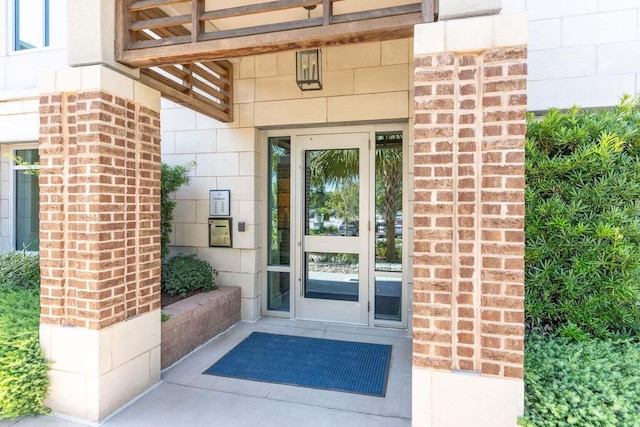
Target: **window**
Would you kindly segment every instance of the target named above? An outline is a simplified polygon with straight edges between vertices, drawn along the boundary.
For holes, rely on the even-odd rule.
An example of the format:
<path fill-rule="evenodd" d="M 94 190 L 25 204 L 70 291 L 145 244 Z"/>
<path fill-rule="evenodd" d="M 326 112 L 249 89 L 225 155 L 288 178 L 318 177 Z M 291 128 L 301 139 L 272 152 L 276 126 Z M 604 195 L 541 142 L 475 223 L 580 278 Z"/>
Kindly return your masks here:
<path fill-rule="evenodd" d="M 15 219 L 14 236 L 15 234 L 15 249 L 20 250 L 39 251 L 39 191 L 38 176 L 34 174 L 29 166 L 15 162 L 13 166 L 15 203 L 14 207 Z M 25 163 L 33 165 L 39 161 L 38 149 L 20 149 L 14 151 L 14 155 L 19 158 Z"/>
<path fill-rule="evenodd" d="M 14 28 L 15 32 L 14 43 L 14 50 L 19 51 L 49 46 L 64 45 L 66 37 L 66 0 L 14 0 Z"/>
<path fill-rule="evenodd" d="M 286 312 L 290 311 L 290 262 L 291 258 L 290 239 L 290 213 L 291 198 L 290 194 L 291 182 L 291 143 L 289 137 L 270 137 L 269 142 L 269 164 L 268 183 L 269 187 L 268 240 L 268 302 L 267 309 Z"/>

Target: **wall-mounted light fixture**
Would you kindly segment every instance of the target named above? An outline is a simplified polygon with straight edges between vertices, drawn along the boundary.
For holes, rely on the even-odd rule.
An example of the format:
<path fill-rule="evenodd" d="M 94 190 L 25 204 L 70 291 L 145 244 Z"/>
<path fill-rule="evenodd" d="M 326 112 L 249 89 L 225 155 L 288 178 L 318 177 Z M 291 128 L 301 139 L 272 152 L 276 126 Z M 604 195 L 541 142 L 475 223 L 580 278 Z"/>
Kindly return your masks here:
<path fill-rule="evenodd" d="M 309 50 L 296 52 L 296 81 L 301 90 L 321 90 L 322 88 L 321 68 L 322 60 L 322 53 L 320 49 L 315 49 L 313 50 Z"/>

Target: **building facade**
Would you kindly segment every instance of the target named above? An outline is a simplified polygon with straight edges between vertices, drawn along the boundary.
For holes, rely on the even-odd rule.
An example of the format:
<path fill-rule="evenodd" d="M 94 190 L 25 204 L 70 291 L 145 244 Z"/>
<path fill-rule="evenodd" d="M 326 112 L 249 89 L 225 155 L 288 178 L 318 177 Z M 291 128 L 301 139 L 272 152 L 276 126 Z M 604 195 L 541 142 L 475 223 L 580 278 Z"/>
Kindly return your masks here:
<path fill-rule="evenodd" d="M 219 271 L 219 283 L 241 286 L 243 321 L 268 316 L 404 329 L 413 336 L 413 424 L 419 426 L 462 425 L 512 425 L 523 409 L 523 345 L 524 155 L 525 111 L 542 111 L 549 107 L 608 107 L 623 93 L 637 94 L 640 75 L 636 56 L 615 54 L 639 46 L 640 3 L 625 1 L 548 2 L 522 1 L 449 2 L 440 6 L 438 22 L 417 24 L 411 37 L 321 48 L 322 91 L 302 91 L 296 83 L 296 50 L 233 57 L 233 120 L 225 123 L 173 102 L 139 81 L 140 72 L 115 61 L 115 1 L 43 0 L 42 13 L 66 7 L 67 15 L 43 17 L 39 22 L 54 22 L 32 38 L 14 18 L 23 1 L 2 1 L 0 15 L 8 31 L 0 36 L 0 240 L 1 250 L 26 249 L 41 252 L 43 278 L 41 342 L 53 362 L 51 406 L 55 412 L 93 421 L 100 420 L 159 380 L 159 164 L 194 164 L 191 184 L 178 192 L 172 244 L 172 253 L 194 253 Z M 230 217 L 230 241 L 216 242 L 211 227 Z M 40 182 L 11 158 L 16 155 L 41 165 Z M 329 155 L 339 159 L 340 170 L 318 172 Z M 220 194 L 230 211 L 215 206 Z M 69 21 L 69 38 L 57 37 Z M 136 378 L 123 388 L 119 378 Z M 468 409 L 451 415 L 452 405 Z M 584 34 L 585 24 L 599 28 Z M 349 170 L 347 159 L 357 159 Z M 81 345 L 83 352 L 68 353 Z"/>

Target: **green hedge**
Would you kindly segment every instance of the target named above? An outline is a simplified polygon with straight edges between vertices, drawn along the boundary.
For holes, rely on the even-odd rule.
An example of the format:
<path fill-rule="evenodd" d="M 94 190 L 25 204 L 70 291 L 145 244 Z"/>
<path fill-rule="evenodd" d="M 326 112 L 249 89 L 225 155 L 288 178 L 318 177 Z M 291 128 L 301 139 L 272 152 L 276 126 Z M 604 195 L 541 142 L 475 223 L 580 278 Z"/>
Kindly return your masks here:
<path fill-rule="evenodd" d="M 527 339 L 525 349 L 525 414 L 518 424 L 528 427 L 553 427 L 568 426 L 591 427 L 640 427 L 640 342 L 636 340 L 592 340 L 581 342 L 574 342 L 561 337 L 543 337 L 532 333 Z"/>
<path fill-rule="evenodd" d="M 525 263 L 526 297 L 525 302 L 527 322 L 532 328 L 555 332 L 578 340 L 593 337 L 637 336 L 640 332 L 640 120 L 640 111 L 636 99 L 626 98 L 616 109 L 604 111 L 585 111 L 575 108 L 565 113 L 553 109 L 540 120 L 529 117 L 526 146 L 526 252 Z"/>
<path fill-rule="evenodd" d="M 39 257 L 18 253 L 10 253 L 0 256 L 0 418 L 11 418 L 23 415 L 43 414 L 48 412 L 43 403 L 49 384 L 47 375 L 49 367 L 39 343 L 39 322 L 40 312 L 39 289 Z"/>

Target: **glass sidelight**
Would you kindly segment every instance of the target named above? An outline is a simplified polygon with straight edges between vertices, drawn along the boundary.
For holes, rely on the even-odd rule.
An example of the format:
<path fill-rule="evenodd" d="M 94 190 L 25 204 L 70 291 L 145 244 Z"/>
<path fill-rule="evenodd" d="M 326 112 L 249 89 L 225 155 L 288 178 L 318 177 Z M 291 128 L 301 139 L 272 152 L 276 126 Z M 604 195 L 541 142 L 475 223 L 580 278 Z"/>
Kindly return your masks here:
<path fill-rule="evenodd" d="M 268 204 L 269 208 L 268 237 L 268 245 L 267 288 L 268 294 L 267 309 L 271 310 L 288 312 L 290 308 L 291 233 L 291 150 L 289 137 L 274 137 L 269 139 L 269 164 L 268 179 L 269 191 Z"/>
<path fill-rule="evenodd" d="M 375 257 L 375 318 L 383 320 L 401 320 L 402 300 L 402 260 L 403 220 L 402 203 L 403 173 L 402 132 L 376 132 L 375 157 L 375 216 L 376 220 L 374 245 Z"/>

